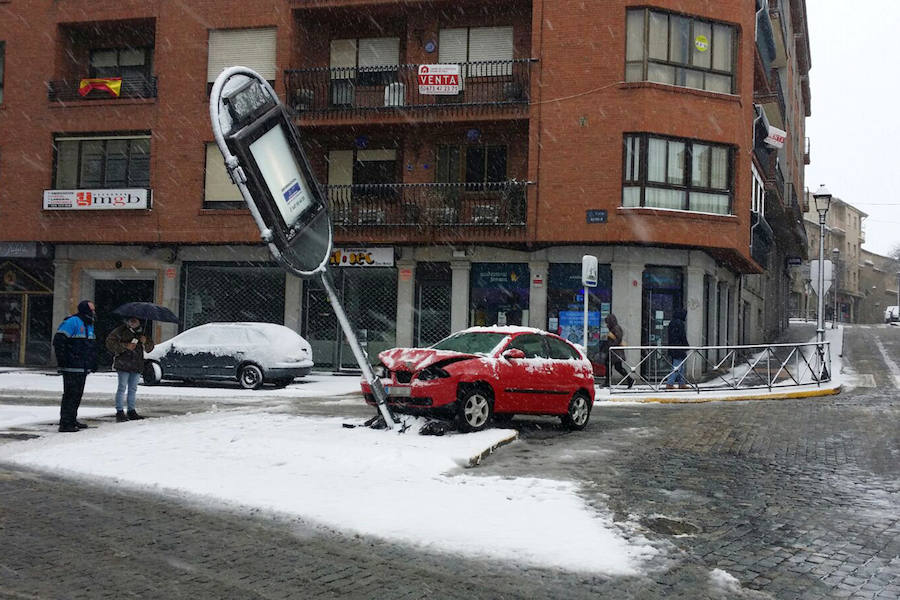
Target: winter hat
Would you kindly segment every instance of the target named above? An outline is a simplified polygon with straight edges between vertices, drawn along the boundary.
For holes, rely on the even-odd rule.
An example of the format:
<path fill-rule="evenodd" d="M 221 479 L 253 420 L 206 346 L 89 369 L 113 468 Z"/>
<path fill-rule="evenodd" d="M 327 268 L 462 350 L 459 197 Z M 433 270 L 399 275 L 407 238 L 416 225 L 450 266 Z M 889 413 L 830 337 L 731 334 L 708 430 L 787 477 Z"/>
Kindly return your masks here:
<path fill-rule="evenodd" d="M 93 321 L 94 313 L 90 306 L 91 301 L 87 300 L 82 300 L 78 305 L 78 315 L 88 322 Z"/>

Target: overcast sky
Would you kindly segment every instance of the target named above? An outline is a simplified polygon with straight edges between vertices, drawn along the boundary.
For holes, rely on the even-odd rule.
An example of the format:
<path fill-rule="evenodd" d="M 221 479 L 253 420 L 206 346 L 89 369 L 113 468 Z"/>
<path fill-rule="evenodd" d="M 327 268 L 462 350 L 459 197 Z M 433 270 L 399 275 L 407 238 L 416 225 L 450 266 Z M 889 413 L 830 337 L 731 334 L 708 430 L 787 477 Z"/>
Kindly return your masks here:
<path fill-rule="evenodd" d="M 851 4 L 844 0 L 807 0 L 812 69 L 810 73 L 812 116 L 807 119 L 807 135 L 811 140 L 811 164 L 806 167 L 805 184 L 812 192 L 824 183 L 833 194 L 870 215 L 864 221 L 866 240 L 863 249 L 885 255 L 896 245 L 900 245 L 900 196 L 897 192 L 900 181 L 900 116 L 900 84 L 898 78 L 898 39 L 900 35 L 900 3 L 895 0 L 870 0 Z"/>

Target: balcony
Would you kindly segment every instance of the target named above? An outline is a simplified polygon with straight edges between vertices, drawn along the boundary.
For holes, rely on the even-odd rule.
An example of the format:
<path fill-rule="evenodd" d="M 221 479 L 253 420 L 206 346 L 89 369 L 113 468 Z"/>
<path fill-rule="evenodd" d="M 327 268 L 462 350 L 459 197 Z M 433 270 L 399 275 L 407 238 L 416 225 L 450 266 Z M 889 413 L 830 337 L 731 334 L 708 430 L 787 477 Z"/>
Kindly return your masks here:
<path fill-rule="evenodd" d="M 804 164 L 809 166 L 810 162 L 810 138 L 805 136 L 804 151 Z"/>
<path fill-rule="evenodd" d="M 287 103 L 301 119 L 363 113 L 394 113 L 411 109 L 432 111 L 453 110 L 465 110 L 472 107 L 528 108 L 531 68 L 536 59 L 517 59 L 506 61 L 491 61 L 460 63 L 460 91 L 454 95 L 433 95 L 420 93 L 417 79 L 418 65 L 413 64 L 348 68 L 315 68 L 287 70 L 284 75 Z"/>
<path fill-rule="evenodd" d="M 526 190 L 528 182 L 512 181 L 477 184 L 452 183 L 349 185 L 330 185 L 325 187 L 330 207 L 332 222 L 337 233 L 358 234 L 365 232 L 392 235 L 405 231 L 413 237 L 423 239 L 440 239 L 444 237 L 503 238 L 513 232 L 524 233 L 527 209 Z"/>
<path fill-rule="evenodd" d="M 81 79 L 48 81 L 48 100 L 56 102 L 89 102 L 97 100 L 138 99 L 151 99 L 157 97 L 157 80 L 155 76 L 150 78 L 139 77 L 135 78 L 123 78 L 119 95 L 117 96 L 105 90 L 93 89 L 83 96 L 79 92 Z"/>

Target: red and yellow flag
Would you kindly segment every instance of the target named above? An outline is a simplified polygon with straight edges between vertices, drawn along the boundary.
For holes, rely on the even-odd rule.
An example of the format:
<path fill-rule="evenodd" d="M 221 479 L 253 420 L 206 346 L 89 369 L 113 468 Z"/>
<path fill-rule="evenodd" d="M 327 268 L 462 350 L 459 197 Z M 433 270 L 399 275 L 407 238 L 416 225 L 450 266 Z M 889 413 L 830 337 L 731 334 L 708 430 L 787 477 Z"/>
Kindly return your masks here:
<path fill-rule="evenodd" d="M 122 81 L 122 77 L 112 77 L 110 78 L 85 78 L 80 80 L 78 92 L 81 96 L 85 96 L 93 90 L 98 90 L 105 91 L 116 97 L 120 96 Z"/>

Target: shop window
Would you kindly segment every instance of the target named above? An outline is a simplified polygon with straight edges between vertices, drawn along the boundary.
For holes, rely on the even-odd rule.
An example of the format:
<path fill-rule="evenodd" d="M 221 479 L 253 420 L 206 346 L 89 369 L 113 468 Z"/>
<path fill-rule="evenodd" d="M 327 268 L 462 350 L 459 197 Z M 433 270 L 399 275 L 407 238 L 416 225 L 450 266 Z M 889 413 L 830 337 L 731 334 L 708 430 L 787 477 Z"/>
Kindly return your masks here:
<path fill-rule="evenodd" d="M 732 179 L 732 149 L 726 146 L 685 139 L 668 138 L 643 134 L 627 134 L 624 140 L 623 207 L 645 207 L 731 215 Z"/>
<path fill-rule="evenodd" d="M 550 263 L 547 286 L 547 311 L 548 319 L 547 330 L 580 345 L 584 343 L 583 335 L 584 311 L 584 288 L 581 280 L 582 270 L 581 263 Z M 600 353 L 600 341 L 605 338 L 607 331 L 604 319 L 610 311 L 612 292 L 612 272 L 610 265 L 598 265 L 598 286 L 588 289 L 588 342 L 587 353 L 594 366 L 595 373 L 602 374 L 601 367 L 604 361 Z"/>
<path fill-rule="evenodd" d="M 530 282 L 530 269 L 528 263 L 473 263 L 470 272 L 470 324 L 475 326 L 506 325 L 520 325 L 527 324 L 529 320 Z"/>
<path fill-rule="evenodd" d="M 734 84 L 736 29 L 730 25 L 649 9 L 642 8 L 628 10 L 626 22 L 626 51 L 625 74 L 626 81 L 648 81 L 724 93 L 734 93 Z"/>
<path fill-rule="evenodd" d="M 59 137 L 55 139 L 54 189 L 113 188 L 146 188 L 150 186 L 150 135 L 136 135 L 132 136 L 91 137 Z"/>

